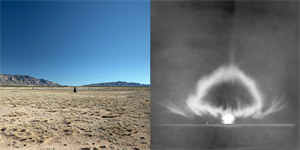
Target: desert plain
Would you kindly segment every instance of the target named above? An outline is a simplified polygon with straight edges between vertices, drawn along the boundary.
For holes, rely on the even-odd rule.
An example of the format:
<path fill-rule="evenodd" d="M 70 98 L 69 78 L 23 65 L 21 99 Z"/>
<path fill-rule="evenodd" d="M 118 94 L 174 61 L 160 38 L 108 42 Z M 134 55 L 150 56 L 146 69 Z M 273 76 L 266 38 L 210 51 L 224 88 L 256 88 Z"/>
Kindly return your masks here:
<path fill-rule="evenodd" d="M 17 88 L 4 88 L 0 89 L 0 150 L 20 149 L 37 150 L 79 150 L 122 149 L 129 150 L 150 149 L 150 87 L 128 88 L 121 87 L 119 88 L 93 88 L 86 90 L 78 88 L 75 94 L 72 89 L 58 89 L 46 88 L 36 89 L 30 88 L 24 89 L 16 87 Z"/>

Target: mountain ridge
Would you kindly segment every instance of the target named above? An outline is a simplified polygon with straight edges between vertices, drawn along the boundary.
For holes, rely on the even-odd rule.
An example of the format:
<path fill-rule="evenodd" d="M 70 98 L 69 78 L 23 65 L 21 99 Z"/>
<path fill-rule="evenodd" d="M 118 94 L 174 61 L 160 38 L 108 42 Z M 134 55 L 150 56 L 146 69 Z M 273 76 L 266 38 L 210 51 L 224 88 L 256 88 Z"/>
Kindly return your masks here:
<path fill-rule="evenodd" d="M 43 79 L 37 79 L 28 75 L 19 75 L 1 74 L 0 72 L 0 85 L 4 85 L 19 86 L 19 85 L 24 86 L 61 86 L 60 84 L 54 83 L 54 82 Z"/>
<path fill-rule="evenodd" d="M 115 82 L 110 82 L 96 83 L 85 85 L 82 86 L 119 86 L 134 87 L 150 87 L 150 84 L 143 84 L 132 82 L 119 81 Z"/>

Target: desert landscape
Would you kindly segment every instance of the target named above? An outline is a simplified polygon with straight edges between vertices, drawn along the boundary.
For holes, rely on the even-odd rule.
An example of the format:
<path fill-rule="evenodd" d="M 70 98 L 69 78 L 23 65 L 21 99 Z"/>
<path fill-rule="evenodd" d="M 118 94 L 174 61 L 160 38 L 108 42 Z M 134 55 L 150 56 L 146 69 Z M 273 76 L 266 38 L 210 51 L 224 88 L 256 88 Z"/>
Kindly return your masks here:
<path fill-rule="evenodd" d="M 73 92 L 72 87 L 1 87 L 0 92 L 0 145 L 1 149 L 57 150 L 80 150 L 115 149 L 150 149 L 150 87 L 90 87 L 88 88 L 78 87 L 76 93 Z"/>

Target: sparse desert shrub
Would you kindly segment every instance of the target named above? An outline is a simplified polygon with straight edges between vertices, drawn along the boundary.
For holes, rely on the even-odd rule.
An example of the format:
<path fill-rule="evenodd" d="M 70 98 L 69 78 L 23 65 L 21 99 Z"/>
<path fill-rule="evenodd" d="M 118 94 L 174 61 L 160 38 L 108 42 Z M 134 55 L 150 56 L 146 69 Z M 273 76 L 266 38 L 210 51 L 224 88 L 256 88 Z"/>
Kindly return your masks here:
<path fill-rule="evenodd" d="M 12 130 L 14 131 L 18 131 L 20 129 L 17 127 L 13 127 Z"/>
<path fill-rule="evenodd" d="M 16 136 L 20 137 L 24 135 L 24 133 L 22 132 L 20 132 L 16 134 L 18 135 Z"/>
<path fill-rule="evenodd" d="M 101 129 L 106 130 L 107 127 L 105 125 L 101 125 Z"/>
<path fill-rule="evenodd" d="M 28 129 L 24 128 L 19 131 L 23 132 L 26 132 L 27 130 Z"/>
<path fill-rule="evenodd" d="M 28 139 L 28 137 L 23 137 L 22 139 L 21 137 L 19 141 L 24 141 Z"/>
<path fill-rule="evenodd" d="M 59 110 L 48 110 L 48 112 L 57 112 Z"/>
<path fill-rule="evenodd" d="M 23 112 L 15 112 L 8 114 L 2 116 L 5 117 L 13 117 L 22 116 L 29 115 L 27 113 Z"/>
<path fill-rule="evenodd" d="M 38 119 L 34 119 L 36 120 L 32 120 L 32 122 L 40 122 L 42 120 Z"/>
<path fill-rule="evenodd" d="M 150 102 L 143 102 L 144 107 L 145 106 L 149 106 L 150 108 Z"/>
<path fill-rule="evenodd" d="M 73 134 L 75 131 L 75 129 L 71 128 L 67 128 L 69 129 L 65 129 L 64 132 L 66 132 L 66 135 L 73 135 Z"/>
<path fill-rule="evenodd" d="M 1 131 L 3 131 L 7 130 L 8 127 L 6 126 L 2 127 L 1 126 Z"/>
<path fill-rule="evenodd" d="M 47 139 L 45 137 L 41 137 L 38 142 L 41 143 L 45 142 Z"/>
<path fill-rule="evenodd" d="M 112 114 L 111 115 L 109 114 L 105 115 L 103 115 L 102 118 L 115 118 L 119 116 L 120 115 Z"/>
<path fill-rule="evenodd" d="M 43 133 L 47 133 L 49 131 L 47 129 L 43 129 L 42 132 Z"/>
<path fill-rule="evenodd" d="M 66 124 L 71 124 L 73 121 L 73 119 L 71 118 L 66 118 L 65 121 Z"/>

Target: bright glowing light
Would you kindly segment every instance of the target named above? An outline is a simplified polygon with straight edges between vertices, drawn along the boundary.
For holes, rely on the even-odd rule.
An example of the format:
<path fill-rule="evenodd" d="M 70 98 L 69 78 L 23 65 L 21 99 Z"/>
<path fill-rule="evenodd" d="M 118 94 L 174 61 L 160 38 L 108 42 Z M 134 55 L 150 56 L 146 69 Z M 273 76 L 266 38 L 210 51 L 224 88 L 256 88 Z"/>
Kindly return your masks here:
<path fill-rule="evenodd" d="M 223 116 L 222 119 L 223 123 L 226 124 L 232 124 L 234 122 L 235 118 L 234 116 L 230 114 L 227 114 Z"/>
<path fill-rule="evenodd" d="M 171 112 L 182 115 L 188 117 L 195 115 L 202 116 L 208 114 L 218 118 L 220 115 L 222 120 L 228 124 L 233 123 L 234 119 L 238 117 L 244 117 L 242 118 L 250 117 L 260 119 L 269 114 L 280 110 L 286 106 L 282 104 L 283 98 L 277 99 L 273 99 L 271 106 L 267 110 L 263 112 L 264 103 L 265 99 L 257 84 L 254 79 L 248 76 L 241 70 L 235 65 L 231 64 L 231 65 L 222 66 L 214 71 L 210 75 L 202 77 L 198 82 L 196 89 L 196 93 L 189 95 L 185 102 L 185 105 L 179 105 L 171 104 L 166 106 Z M 242 100 L 236 100 L 237 108 L 232 108 L 228 105 L 225 111 L 222 106 L 215 106 L 208 102 L 206 98 L 212 88 L 217 85 L 221 83 L 236 82 L 234 81 L 239 81 L 240 84 L 243 84 L 250 94 L 253 99 L 251 104 L 244 104 Z"/>
<path fill-rule="evenodd" d="M 198 82 L 196 96 L 187 98 L 187 104 L 194 113 L 201 116 L 204 114 L 208 113 L 216 117 L 220 114 L 223 116 L 229 113 L 237 117 L 248 117 L 255 114 L 255 113 L 259 113 L 263 106 L 263 100 L 262 95 L 258 89 L 253 79 L 244 74 L 238 67 L 233 65 L 223 66 L 219 68 L 210 75 L 204 77 Z M 233 109 L 229 107 L 224 111 L 221 107 L 213 106 L 205 100 L 205 97 L 208 93 L 211 88 L 216 85 L 223 82 L 233 81 L 238 79 L 249 91 L 253 98 L 253 104 L 243 108 L 239 107 L 238 109 Z M 240 104 L 239 100 L 237 104 Z"/>

